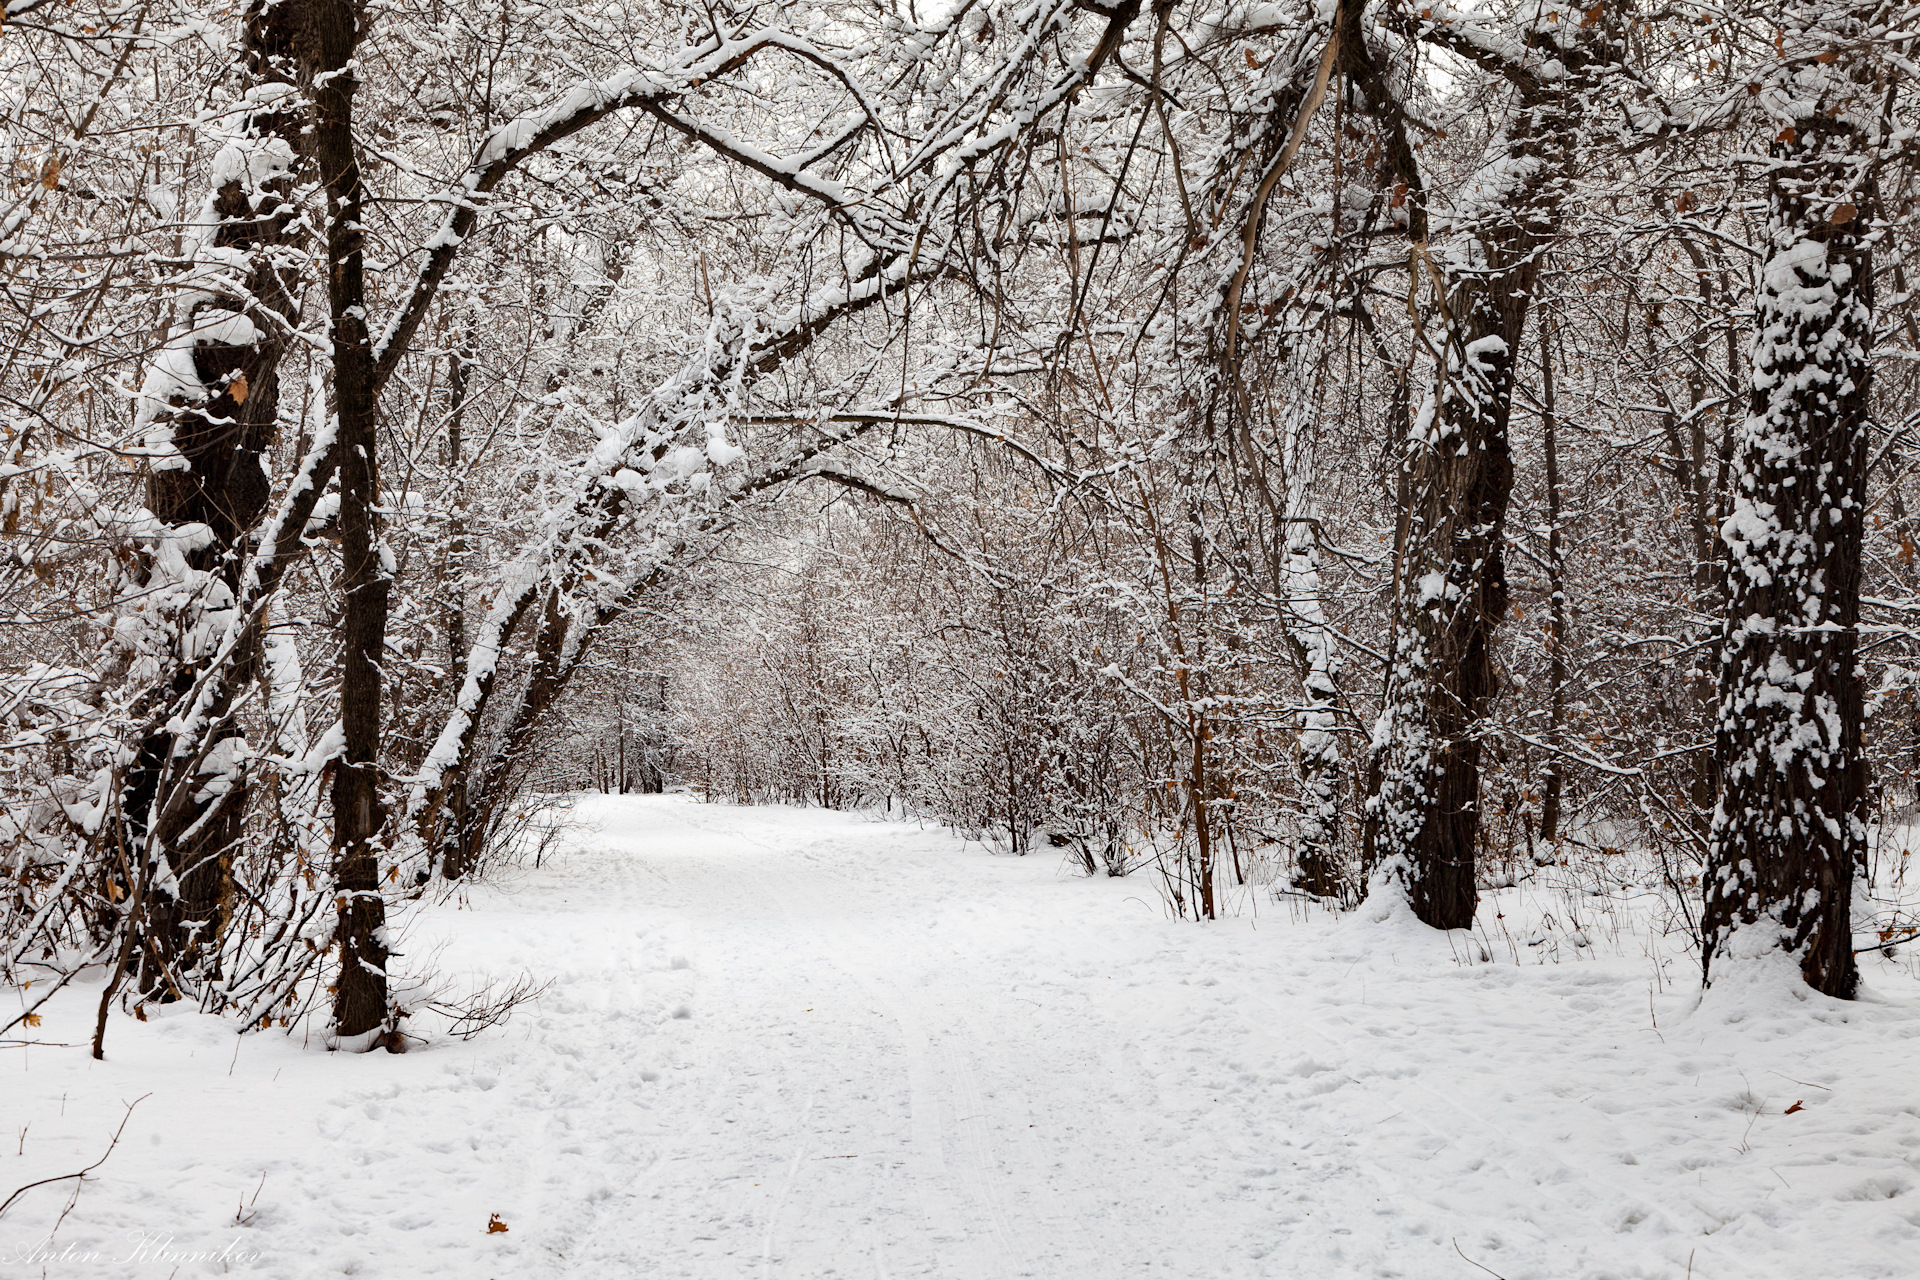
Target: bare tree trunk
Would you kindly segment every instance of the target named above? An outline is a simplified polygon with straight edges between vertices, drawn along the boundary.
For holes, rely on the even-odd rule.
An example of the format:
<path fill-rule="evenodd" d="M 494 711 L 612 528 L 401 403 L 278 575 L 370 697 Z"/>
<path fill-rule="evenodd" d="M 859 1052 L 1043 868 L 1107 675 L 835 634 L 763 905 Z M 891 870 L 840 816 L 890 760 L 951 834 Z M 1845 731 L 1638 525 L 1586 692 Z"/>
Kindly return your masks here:
<path fill-rule="evenodd" d="M 448 471 L 460 493 L 449 522 L 445 568 L 442 572 L 443 584 L 442 614 L 447 646 L 447 657 L 451 688 L 457 693 L 464 680 L 466 653 L 465 609 L 462 595 L 468 550 L 465 487 L 462 475 L 465 413 L 469 403 L 471 378 L 475 357 L 470 333 L 450 356 L 447 435 Z"/>
<path fill-rule="evenodd" d="M 468 547 L 464 484 L 461 479 L 465 417 L 474 362 L 473 339 L 469 333 L 452 355 L 449 382 L 448 458 L 450 475 L 454 477 L 458 493 L 455 512 L 450 521 L 442 612 L 447 643 L 449 684 L 452 695 L 458 699 L 465 683 L 468 650 L 463 593 Z M 467 829 L 467 777 L 464 770 L 451 776 L 441 803 L 447 812 L 446 829 L 459 834 Z M 462 854 L 442 851 L 434 858 L 442 875 L 456 880 L 472 871 Z M 421 874 L 423 880 L 432 876 L 431 868 Z M 450 847 L 456 851 L 461 847 L 457 841 Z"/>
<path fill-rule="evenodd" d="M 363 191 L 353 138 L 353 98 L 357 83 L 351 67 L 363 15 L 353 0 L 312 0 L 316 156 L 327 195 L 329 294 L 340 463 L 340 521 L 344 604 L 341 700 L 344 752 L 333 777 L 334 849 L 340 967 L 333 1012 L 335 1033 L 343 1037 L 364 1036 L 388 1021 L 384 900 L 380 890 L 377 841 L 384 823 L 378 763 L 382 717 L 382 668 L 390 582 L 376 517 L 378 440 L 374 366 L 368 331 L 361 224 Z"/>
<path fill-rule="evenodd" d="M 1542 430 L 1549 531 L 1547 563 L 1550 595 L 1549 652 L 1549 739 L 1556 753 L 1548 757 L 1540 814 L 1541 839 L 1551 844 L 1559 838 L 1564 777 L 1563 765 L 1559 753 L 1564 744 L 1567 667 L 1568 617 L 1561 510 L 1561 495 L 1550 327 L 1544 314 L 1538 323 L 1542 376 Z"/>

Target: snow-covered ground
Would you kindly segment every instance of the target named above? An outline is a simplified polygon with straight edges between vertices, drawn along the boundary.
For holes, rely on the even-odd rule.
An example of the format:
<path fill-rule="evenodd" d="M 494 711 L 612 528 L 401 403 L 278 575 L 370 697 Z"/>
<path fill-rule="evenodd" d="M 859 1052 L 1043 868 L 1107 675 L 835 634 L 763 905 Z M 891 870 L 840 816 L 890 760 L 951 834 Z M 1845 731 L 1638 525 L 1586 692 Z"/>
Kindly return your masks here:
<path fill-rule="evenodd" d="M 1168 920 L 1147 878 L 1083 880 L 1051 857 L 996 858 L 940 832 L 822 811 L 716 807 L 672 797 L 582 801 L 582 826 L 548 866 L 424 915 L 406 946 L 454 975 L 532 971 L 553 983 L 537 1007 L 478 1040 L 346 1059 L 280 1036 L 238 1039 L 216 1019 L 159 1012 L 143 1025 L 116 1015 L 101 1064 L 80 1048 L 0 1047 L 0 1191 L 93 1161 L 136 1096 L 124 1136 L 46 1243 L 73 1183 L 29 1190 L 0 1220 L 0 1275 L 125 1276 L 646 1277 L 1211 1277 L 1820 1280 L 1920 1275 L 1920 994 L 1900 965 L 1869 965 L 1870 997 L 1856 1003 L 1720 992 L 1702 1009 L 1682 964 L 1659 965 L 1631 935 L 1589 945 L 1482 946 L 1392 919 L 1308 917 L 1279 906 L 1207 927 Z M 78 1045 L 89 1036 L 96 990 L 76 989 L 35 1034 Z"/>

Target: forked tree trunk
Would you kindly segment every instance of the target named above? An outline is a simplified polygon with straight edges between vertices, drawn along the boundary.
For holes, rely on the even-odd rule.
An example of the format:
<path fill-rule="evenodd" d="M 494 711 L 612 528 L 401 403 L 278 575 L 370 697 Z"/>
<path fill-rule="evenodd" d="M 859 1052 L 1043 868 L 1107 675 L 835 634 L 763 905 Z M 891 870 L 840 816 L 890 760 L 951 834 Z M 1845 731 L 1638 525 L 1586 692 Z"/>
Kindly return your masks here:
<path fill-rule="evenodd" d="M 1865 854 L 1868 779 L 1862 744 L 1863 701 L 1857 666 L 1872 311 L 1872 259 L 1865 214 L 1871 195 L 1868 147 L 1859 113 L 1873 111 L 1877 90 L 1857 54 L 1835 56 L 1864 26 L 1847 15 L 1803 9 L 1783 21 L 1804 34 L 1758 96 L 1781 127 L 1770 150 L 1768 235 L 1756 306 L 1751 411 L 1739 431 L 1732 514 L 1722 529 L 1729 605 L 1722 646 L 1716 754 L 1723 786 L 1711 833 L 1703 927 L 1703 976 L 1709 980 L 1740 964 L 1785 952 L 1812 988 L 1834 997 L 1852 998 L 1858 983 L 1849 918 L 1853 878 Z"/>

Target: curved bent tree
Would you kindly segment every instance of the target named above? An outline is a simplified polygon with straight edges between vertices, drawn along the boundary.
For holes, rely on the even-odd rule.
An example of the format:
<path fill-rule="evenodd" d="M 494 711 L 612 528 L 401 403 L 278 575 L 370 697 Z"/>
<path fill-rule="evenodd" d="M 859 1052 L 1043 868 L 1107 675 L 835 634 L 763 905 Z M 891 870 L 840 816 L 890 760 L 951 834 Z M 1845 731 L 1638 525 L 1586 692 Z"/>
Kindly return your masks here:
<path fill-rule="evenodd" d="M 1583 25 L 1549 19 L 1545 10 L 1529 10 L 1531 21 L 1505 45 L 1463 14 L 1411 26 L 1414 33 L 1497 70 L 1511 85 L 1503 140 L 1467 192 L 1444 247 L 1432 248 L 1416 233 L 1409 270 L 1431 279 L 1431 303 L 1415 317 L 1435 380 L 1406 440 L 1391 662 L 1376 743 L 1382 778 L 1374 803 L 1386 876 L 1406 894 L 1418 919 L 1441 929 L 1470 928 L 1477 903 L 1476 852 L 1481 820 L 1481 760 L 1488 708 L 1496 694 L 1493 641 L 1509 605 L 1504 529 L 1515 476 L 1509 434 L 1517 357 L 1545 255 L 1554 243 L 1598 95 L 1621 50 L 1612 22 L 1598 9 Z"/>

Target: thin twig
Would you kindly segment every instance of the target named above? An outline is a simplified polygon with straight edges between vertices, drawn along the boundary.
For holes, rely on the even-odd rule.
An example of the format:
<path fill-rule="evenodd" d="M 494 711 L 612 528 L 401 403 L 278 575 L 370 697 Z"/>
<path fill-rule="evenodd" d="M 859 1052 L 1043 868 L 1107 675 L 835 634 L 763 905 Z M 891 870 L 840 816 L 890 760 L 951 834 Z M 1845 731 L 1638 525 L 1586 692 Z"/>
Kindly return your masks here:
<path fill-rule="evenodd" d="M 1470 1264 L 1492 1276 L 1496 1276 L 1496 1280 L 1506 1280 L 1502 1276 L 1465 1255 L 1458 1245 L 1457 1238 L 1452 1238 L 1452 1242 L 1457 1254 Z"/>
<path fill-rule="evenodd" d="M 0 1216 L 26 1191 L 37 1187 L 71 1179 L 85 1180 L 86 1175 L 102 1165 L 114 1150 L 135 1107 L 152 1093 L 148 1093 L 126 1105 L 126 1111 L 106 1150 L 96 1161 L 77 1172 L 43 1179 L 26 1184 L 14 1190 L 0 1206 Z"/>

